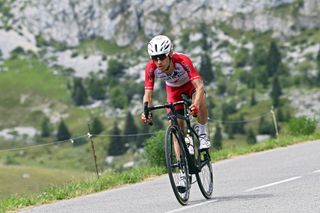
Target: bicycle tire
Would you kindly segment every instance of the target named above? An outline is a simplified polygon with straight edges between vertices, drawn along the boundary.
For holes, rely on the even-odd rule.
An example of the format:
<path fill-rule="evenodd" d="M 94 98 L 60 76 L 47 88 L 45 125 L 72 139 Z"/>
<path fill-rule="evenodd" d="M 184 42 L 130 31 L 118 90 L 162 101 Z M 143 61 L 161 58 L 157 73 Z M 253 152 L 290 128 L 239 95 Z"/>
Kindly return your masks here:
<path fill-rule="evenodd" d="M 208 160 L 209 156 L 209 155 L 208 151 L 204 151 L 200 153 L 200 156 L 201 162 L 206 162 L 202 167 L 199 173 L 196 174 L 196 178 L 201 192 L 206 199 L 211 199 L 213 191 L 213 172 L 212 165 L 210 160 Z"/>
<path fill-rule="evenodd" d="M 185 187 L 185 191 L 181 190 L 178 185 L 180 180 L 180 175 L 181 170 L 185 175 L 185 177 L 189 177 L 189 171 L 188 164 L 184 148 L 182 144 L 182 138 L 180 133 L 179 135 L 179 130 L 174 126 L 168 126 L 165 137 L 165 147 L 166 163 L 168 174 L 173 191 L 176 198 L 181 205 L 187 205 L 189 199 L 190 191 L 191 186 L 189 178 L 185 178 Z M 174 145 L 173 137 L 176 137 L 180 148 L 180 161 L 177 160 Z"/>
<path fill-rule="evenodd" d="M 211 198 L 213 191 L 213 172 L 211 160 L 210 155 L 208 150 L 204 151 L 199 151 L 198 149 L 200 145 L 199 136 L 195 133 L 199 131 L 198 130 L 199 126 L 197 125 L 193 125 L 192 129 L 193 133 L 193 137 L 195 153 L 196 161 L 198 165 L 196 166 L 200 167 L 200 172 L 196 173 L 196 177 L 200 191 L 206 199 L 211 199 Z M 203 163 L 206 162 L 205 164 Z"/>

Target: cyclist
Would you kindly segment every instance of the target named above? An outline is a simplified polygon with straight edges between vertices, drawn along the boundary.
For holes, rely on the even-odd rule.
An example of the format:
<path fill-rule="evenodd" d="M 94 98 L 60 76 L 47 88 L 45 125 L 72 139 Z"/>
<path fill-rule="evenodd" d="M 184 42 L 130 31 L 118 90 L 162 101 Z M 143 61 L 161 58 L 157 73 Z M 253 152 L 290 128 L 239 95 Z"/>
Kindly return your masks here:
<path fill-rule="evenodd" d="M 171 41 L 167 36 L 162 35 L 154 36 L 148 44 L 148 52 L 150 59 L 145 68 L 145 92 L 143 98 L 143 103 L 148 102 L 150 107 L 152 104 L 152 94 L 154 87 L 154 83 L 155 77 L 159 78 L 165 81 L 166 85 L 167 99 L 168 103 L 174 102 L 182 100 L 181 94 L 185 94 L 192 98 L 192 104 L 190 108 L 192 115 L 196 117 L 199 124 L 199 130 L 200 150 L 205 150 L 209 148 L 211 144 L 207 135 L 206 127 L 208 119 L 208 113 L 205 99 L 205 94 L 204 85 L 201 77 L 194 67 L 190 58 L 184 54 L 173 52 L 173 45 Z M 141 119 L 143 123 L 147 124 L 152 122 L 152 115 L 147 120 L 142 112 Z M 183 105 L 178 105 L 174 108 L 181 114 L 184 114 Z M 183 121 L 178 120 L 179 125 L 183 130 Z"/>
<path fill-rule="evenodd" d="M 152 95 L 154 87 L 154 83 L 155 77 L 159 78 L 165 81 L 166 85 L 167 99 L 168 103 L 174 102 L 182 100 L 181 94 L 185 94 L 192 98 L 192 105 L 190 106 L 191 114 L 196 117 L 199 124 L 199 130 L 200 150 L 204 150 L 209 149 L 211 144 L 207 135 L 206 127 L 208 119 L 208 113 L 205 98 L 205 94 L 204 85 L 201 77 L 194 67 L 190 58 L 184 54 L 173 52 L 173 45 L 171 41 L 167 36 L 161 35 L 157 35 L 151 39 L 151 40 L 148 44 L 148 52 L 150 59 L 145 68 L 145 90 L 143 98 L 143 103 L 148 102 L 150 107 L 152 104 Z M 180 171 L 180 179 L 178 185 L 179 192 L 183 193 L 186 189 L 186 174 Z M 152 114 L 147 120 L 143 112 L 141 115 L 141 119 L 144 124 L 148 124 L 152 122 Z M 178 113 L 183 114 L 184 112 L 183 105 L 178 105 L 174 107 Z M 178 119 L 178 123 L 182 130 L 184 128 L 184 122 Z M 180 154 L 179 148 L 174 148 L 178 159 Z M 193 148 L 189 147 L 190 154 L 193 154 Z M 175 138 L 175 145 L 177 142 Z M 168 109 L 167 113 L 170 113 Z"/>

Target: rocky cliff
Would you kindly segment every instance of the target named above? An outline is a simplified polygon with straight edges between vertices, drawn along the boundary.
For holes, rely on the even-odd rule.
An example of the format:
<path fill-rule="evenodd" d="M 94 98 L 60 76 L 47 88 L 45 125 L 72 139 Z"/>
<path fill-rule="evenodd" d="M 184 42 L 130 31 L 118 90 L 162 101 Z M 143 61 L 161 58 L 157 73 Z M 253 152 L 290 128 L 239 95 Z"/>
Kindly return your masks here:
<path fill-rule="evenodd" d="M 274 36 L 283 37 L 294 35 L 307 28 L 315 28 L 320 27 L 320 0 L 199 0 L 195 1 L 185 0 L 174 1 L 154 0 L 150 1 L 138 0 L 81 0 L 16 0 L 11 6 L 11 13 L 14 18 L 10 21 L 13 29 L 34 35 L 41 35 L 48 40 L 53 40 L 64 43 L 69 46 L 76 46 L 81 40 L 96 37 L 101 37 L 107 40 L 114 40 L 118 46 L 124 46 L 129 45 L 138 38 L 141 32 L 147 37 L 170 30 L 176 34 L 187 28 L 190 28 L 200 22 L 216 24 L 223 22 L 228 24 L 238 29 L 249 30 L 253 30 L 260 32 L 273 31 Z"/>

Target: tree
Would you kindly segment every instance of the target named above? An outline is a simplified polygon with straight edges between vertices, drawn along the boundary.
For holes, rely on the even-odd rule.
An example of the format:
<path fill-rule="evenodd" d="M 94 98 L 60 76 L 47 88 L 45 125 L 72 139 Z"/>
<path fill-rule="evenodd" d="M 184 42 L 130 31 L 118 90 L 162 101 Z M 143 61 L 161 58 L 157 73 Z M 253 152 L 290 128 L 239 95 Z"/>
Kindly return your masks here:
<path fill-rule="evenodd" d="M 255 76 L 255 80 L 256 78 L 257 82 L 262 84 L 264 88 L 268 88 L 267 87 L 269 83 L 268 75 L 266 66 L 260 66 L 255 68 L 254 67 L 253 72 Z"/>
<path fill-rule="evenodd" d="M 79 106 L 82 105 L 86 105 L 88 102 L 88 97 L 87 92 L 83 85 L 82 80 L 81 78 L 74 78 L 72 92 L 72 98 L 74 103 Z"/>
<path fill-rule="evenodd" d="M 120 84 L 125 88 L 125 93 L 129 101 L 132 100 L 133 97 L 138 94 L 143 94 L 144 92 L 144 84 L 138 83 L 133 79 L 128 79 L 124 84 Z M 163 81 L 162 81 L 160 82 L 165 82 Z"/>
<path fill-rule="evenodd" d="M 208 32 L 207 32 L 208 30 L 207 25 L 203 22 L 201 22 L 199 26 L 199 32 L 203 32 L 202 33 L 201 45 L 202 49 L 205 53 L 210 50 L 211 46 L 211 45 L 208 41 Z"/>
<path fill-rule="evenodd" d="M 99 79 L 97 76 L 93 75 L 91 75 L 89 80 L 88 81 L 88 92 L 91 97 L 96 100 L 104 100 L 106 97 L 106 91 L 107 91 L 105 83 L 103 79 Z"/>
<path fill-rule="evenodd" d="M 133 135 L 138 133 L 138 128 L 135 123 L 134 119 L 130 111 L 128 110 L 126 117 L 124 131 L 124 135 Z M 128 136 L 127 138 L 126 136 L 127 142 L 132 143 L 136 143 L 137 141 L 137 137 L 135 136 Z"/>
<path fill-rule="evenodd" d="M 61 141 L 66 140 L 71 138 L 71 135 L 68 129 L 63 120 L 61 120 L 58 126 L 58 129 L 56 137 L 58 141 Z"/>
<path fill-rule="evenodd" d="M 166 127 L 164 127 L 164 123 L 163 120 L 161 120 L 158 114 L 158 113 L 155 112 L 151 115 L 153 116 L 152 121 L 153 119 L 153 125 L 148 127 L 150 130 L 148 131 L 152 132 L 156 132 L 157 131 L 162 130 Z"/>
<path fill-rule="evenodd" d="M 187 49 L 187 48 L 190 43 L 189 40 L 190 42 L 189 36 L 189 32 L 184 31 L 181 36 L 180 45 L 181 45 L 183 49 Z"/>
<path fill-rule="evenodd" d="M 128 97 L 126 95 L 125 88 L 124 90 L 123 86 L 119 85 L 120 86 L 116 86 L 112 88 L 111 87 L 110 94 L 110 98 L 112 105 L 116 108 L 124 109 L 125 108 L 128 106 Z"/>
<path fill-rule="evenodd" d="M 249 89 L 250 88 L 254 88 L 255 86 L 255 77 L 253 72 L 249 72 L 243 69 L 239 68 L 237 69 L 236 70 L 237 74 L 238 72 L 240 82 L 241 82 L 247 85 Z"/>
<path fill-rule="evenodd" d="M 276 75 L 273 77 L 272 88 L 270 95 L 272 99 L 273 106 L 276 107 L 280 106 L 280 97 L 282 94 L 282 90 L 280 85 L 279 80 L 277 75 Z"/>
<path fill-rule="evenodd" d="M 247 139 L 247 144 L 251 144 L 252 145 L 257 143 L 256 136 L 252 128 L 250 128 L 248 132 Z"/>
<path fill-rule="evenodd" d="M 244 116 L 243 112 L 242 114 L 241 112 L 237 120 L 239 121 L 235 123 L 235 128 L 234 126 L 235 133 L 243 134 L 245 133 L 245 129 L 244 127 L 246 123 Z"/>
<path fill-rule="evenodd" d="M 277 42 L 272 41 L 270 44 L 270 46 L 267 58 L 267 72 L 270 77 L 274 76 L 277 72 L 278 74 L 278 69 L 282 59 L 281 56 L 281 54 L 276 43 Z"/>
<path fill-rule="evenodd" d="M 124 154 L 126 152 L 126 148 L 124 143 L 123 142 L 122 138 L 120 135 L 120 130 L 117 122 L 114 122 L 114 125 L 110 133 L 111 134 L 110 139 L 110 145 L 108 151 L 108 155 L 110 155 L 115 156 Z"/>
<path fill-rule="evenodd" d="M 220 125 L 217 122 L 216 127 L 216 129 L 215 134 L 213 140 L 213 145 L 214 149 L 219 150 L 222 148 L 222 141 L 223 139 Z"/>
<path fill-rule="evenodd" d="M 251 56 L 251 63 L 254 68 L 260 67 L 261 66 L 265 66 L 265 65 L 267 61 L 267 52 L 264 46 L 260 44 L 256 44 Z"/>
<path fill-rule="evenodd" d="M 208 112 L 208 116 L 209 118 L 213 118 L 213 110 L 215 107 L 215 105 L 213 97 L 210 95 L 208 95 L 206 100 L 207 104 Z"/>
<path fill-rule="evenodd" d="M 123 73 L 124 75 L 124 71 L 125 67 L 124 64 L 118 61 L 119 60 L 111 59 L 108 63 L 107 73 L 107 77 L 113 77 L 118 78 L 122 77 Z"/>
<path fill-rule="evenodd" d="M 253 89 L 251 93 L 250 105 L 253 106 L 257 104 L 256 97 L 255 96 L 255 92 Z"/>
<path fill-rule="evenodd" d="M 249 54 L 247 49 L 243 48 L 241 48 L 236 54 L 234 58 L 234 63 L 235 67 L 244 67 L 246 64 L 249 57 Z"/>
<path fill-rule="evenodd" d="M 151 135 L 147 133 L 151 132 L 150 126 L 146 125 L 140 125 L 139 131 L 140 135 L 137 138 L 137 146 L 140 148 L 145 146 L 145 142 L 151 137 Z M 155 117 L 153 117 L 153 122 L 156 123 L 154 120 Z M 155 130 L 157 131 L 160 129 Z M 154 126 L 153 124 L 152 128 Z M 163 129 L 162 127 L 161 129 Z"/>
<path fill-rule="evenodd" d="M 215 77 L 214 74 L 210 57 L 208 54 L 205 53 L 201 55 L 200 70 L 199 68 L 202 78 L 203 76 L 204 81 L 209 83 L 213 81 Z"/>
<path fill-rule="evenodd" d="M 276 112 L 276 116 L 278 121 L 280 122 L 284 122 L 289 120 L 286 120 L 286 118 L 282 109 L 283 108 L 279 108 Z"/>
<path fill-rule="evenodd" d="M 234 99 L 230 100 L 232 101 L 222 103 L 222 108 L 221 106 L 222 110 L 222 121 L 228 121 L 228 119 L 229 115 L 237 112 L 237 107 L 236 109 L 237 101 Z"/>
<path fill-rule="evenodd" d="M 119 85 L 120 79 L 123 76 L 125 67 L 123 63 L 119 62 L 118 60 L 112 59 L 108 62 L 108 66 L 107 70 L 105 78 L 104 76 L 104 81 L 108 84 L 109 88 L 113 88 L 115 86 Z"/>
<path fill-rule="evenodd" d="M 94 117 L 92 121 L 91 134 L 95 134 L 96 135 L 101 133 L 104 129 L 104 127 L 102 123 L 99 119 L 100 118 Z"/>
<path fill-rule="evenodd" d="M 228 138 L 230 139 L 234 139 L 235 128 L 236 124 L 235 123 L 231 121 L 231 122 L 226 124 L 225 126 L 227 134 L 228 134 Z"/>
<path fill-rule="evenodd" d="M 41 137 L 49 137 L 51 133 L 50 128 L 50 122 L 48 118 L 46 117 L 45 117 L 41 124 Z"/>
<path fill-rule="evenodd" d="M 217 86 L 217 90 L 216 90 L 218 95 L 223 95 L 227 90 L 227 83 L 226 79 L 222 79 L 222 78 L 218 81 Z"/>

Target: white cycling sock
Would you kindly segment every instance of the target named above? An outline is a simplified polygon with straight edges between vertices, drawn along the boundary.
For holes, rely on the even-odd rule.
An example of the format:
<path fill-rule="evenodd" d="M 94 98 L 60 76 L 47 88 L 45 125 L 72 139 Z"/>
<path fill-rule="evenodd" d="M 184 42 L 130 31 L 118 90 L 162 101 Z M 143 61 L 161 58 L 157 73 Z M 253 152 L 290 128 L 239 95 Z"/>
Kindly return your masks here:
<path fill-rule="evenodd" d="M 203 134 L 207 134 L 206 129 L 207 124 L 199 124 L 199 135 Z"/>

